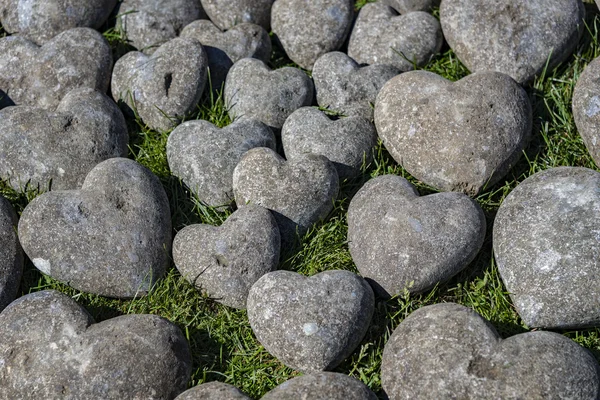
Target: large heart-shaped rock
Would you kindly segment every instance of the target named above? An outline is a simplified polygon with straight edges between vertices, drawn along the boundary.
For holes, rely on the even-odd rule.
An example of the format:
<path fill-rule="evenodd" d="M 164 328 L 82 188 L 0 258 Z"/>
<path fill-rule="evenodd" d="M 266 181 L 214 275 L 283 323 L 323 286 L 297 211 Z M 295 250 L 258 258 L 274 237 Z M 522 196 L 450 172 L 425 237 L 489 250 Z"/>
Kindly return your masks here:
<path fill-rule="evenodd" d="M 61 33 L 41 47 L 20 36 L 10 36 L 0 39 L 0 89 L 5 95 L 4 103 L 35 106 L 51 110 L 55 109 L 66 94 L 74 89 L 82 87 L 96 89 L 104 94 L 108 90 L 112 63 L 112 54 L 109 45 L 100 33 L 88 28 L 74 28 Z"/>
<path fill-rule="evenodd" d="M 86 311 L 68 296 L 55 291 L 43 291 L 24 296 L 10 304 L 0 315 L 0 383 L 2 400 L 19 399 L 63 399 L 67 400 L 86 399 L 172 399 L 185 389 L 191 373 L 192 361 L 189 346 L 180 329 L 165 319 L 154 315 L 126 315 L 96 323 Z"/>
<path fill-rule="evenodd" d="M 508 75 L 520 83 L 525 83 L 530 81 L 547 67 L 548 71 L 568 57 L 576 47 L 579 38 L 585 29 L 583 19 L 585 10 L 581 0 L 504 0 L 500 3 L 495 0 L 443 0 L 440 9 L 440 19 L 445 38 L 462 63 L 472 72 L 485 71 L 497 71 Z"/>
<path fill-rule="evenodd" d="M 309 278 L 291 271 L 277 271 L 267 274 L 257 281 L 250 291 L 248 299 L 248 316 L 250 324 L 257 338 L 264 348 L 286 365 L 305 373 L 317 372 L 334 368 L 353 352 L 366 334 L 374 309 L 374 297 L 372 289 L 364 279 L 352 272 L 340 270 L 324 271 Z"/>
<path fill-rule="evenodd" d="M 585 68 L 579 77 L 576 84 L 573 95 L 573 102 L 572 109 L 574 118 L 578 131 L 582 138 L 590 154 L 595 161 L 596 165 L 600 165 L 600 62 L 600 58 L 596 58 L 589 64 Z"/>
<path fill-rule="evenodd" d="M 16 228 L 18 223 L 17 215 L 8 200 L 0 195 L 0 312 L 16 297 L 19 287 L 24 265 L 24 259 L 22 250 L 17 236 L 17 232 Z"/>
<path fill-rule="evenodd" d="M 378 293 L 387 297 L 402 293 L 406 289 L 412 292 L 422 292 L 451 277 L 468 265 L 475 257 L 483 244 L 486 230 L 486 222 L 483 212 L 477 203 L 462 193 L 439 193 L 420 197 L 416 189 L 404 178 L 393 175 L 384 175 L 371 180 L 364 185 L 351 201 L 348 211 L 348 233 L 349 249 L 354 262 L 362 275 L 370 280 Z"/>
<path fill-rule="evenodd" d="M 379 1 L 392 7 L 400 13 L 405 14 L 412 11 L 429 11 L 435 6 L 440 5 L 440 0 L 383 0 Z"/>
<path fill-rule="evenodd" d="M 87 174 L 100 162 L 113 157 L 123 157 L 127 155 L 128 136 L 126 122 L 117 105 L 107 96 L 93 89 L 79 88 L 68 93 L 53 112 L 38 108 L 25 106 L 10 107 L 0 111 L 0 178 L 7 180 L 16 191 L 24 190 L 27 185 L 45 190 L 51 189 L 80 189 Z"/>
<path fill-rule="evenodd" d="M 122 158 L 112 158 L 97 165 L 87 176 L 80 190 L 56 191 L 48 192 L 34 199 L 23 211 L 19 225 L 19 237 L 25 252 L 40 271 L 77 289 L 110 297 L 132 297 L 145 294 L 164 273 L 168 263 L 171 244 L 171 225 L 169 203 L 165 192 L 158 178 L 147 169 L 134 161 Z"/>
<path fill-rule="evenodd" d="M 340 373 L 328 372 L 318 372 L 312 374 L 295 377 L 281 384 L 262 397 L 262 400 L 286 400 L 309 399 L 346 400 L 376 400 L 377 398 L 373 392 L 361 382 L 349 376 Z"/>
<path fill-rule="evenodd" d="M 418 11 L 399 16 L 393 8 L 381 3 L 368 3 L 361 9 L 349 39 L 348 50 L 348 55 L 361 64 L 383 64 L 395 66 L 402 71 L 412 70 L 417 66 L 423 66 L 441 49 L 443 42 L 443 37 L 440 25 L 436 18 L 425 12 Z"/>
<path fill-rule="evenodd" d="M 472 196 L 501 179 L 518 159 L 531 134 L 532 126 L 532 109 L 526 92 L 507 75 L 494 72 L 475 73 L 453 83 L 433 73 L 425 71 L 413 71 L 399 75 L 386 83 L 378 95 L 375 107 L 375 122 L 379 136 L 394 159 L 404 167 L 411 175 L 436 188 L 447 191 L 462 191 Z"/>
<path fill-rule="evenodd" d="M 267 30 L 270 28 L 271 14 L 271 9 L 272 5 L 275 0 L 200 0 L 203 7 L 212 22 L 221 29 L 229 29 L 238 24 L 245 23 L 253 23 L 261 26 Z"/>
<path fill-rule="evenodd" d="M 534 174 L 522 182 L 506 198 L 499 209 L 494 225 L 494 252 L 499 271 L 517 311 L 528 326 L 564 329 L 591 326 L 600 326 L 600 267 L 597 262 L 600 255 L 600 173 L 584 168 L 560 167 Z"/>
<path fill-rule="evenodd" d="M 199 385 L 186 391 L 177 397 L 175 400 L 252 400 L 234 386 L 224 383 L 215 381 Z"/>
<path fill-rule="evenodd" d="M 424 307 L 410 314 L 396 329 L 385 346 L 381 369 L 382 386 L 390 400 L 445 399 L 561 399 L 596 400 L 600 393 L 600 383 L 598 365 L 592 354 L 571 340 L 559 334 L 541 331 L 524 333 L 503 340 L 489 323 L 471 309 L 451 302 Z"/>

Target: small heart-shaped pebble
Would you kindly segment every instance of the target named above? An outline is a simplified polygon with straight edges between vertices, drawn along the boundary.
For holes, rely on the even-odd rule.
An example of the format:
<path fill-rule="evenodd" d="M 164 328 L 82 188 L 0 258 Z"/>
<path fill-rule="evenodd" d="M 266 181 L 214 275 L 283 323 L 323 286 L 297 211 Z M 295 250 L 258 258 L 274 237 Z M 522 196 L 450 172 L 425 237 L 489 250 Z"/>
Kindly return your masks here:
<path fill-rule="evenodd" d="M 171 223 L 168 199 L 159 179 L 144 167 L 132 160 L 121 158 L 112 158 L 97 165 L 87 176 L 80 190 L 54 191 L 45 193 L 31 201 L 23 212 L 19 224 L 19 237 L 24 250 L 37 268 L 46 274 L 79 290 L 111 297 L 122 297 L 127 298 L 145 294 L 164 273 L 168 263 L 168 256 L 171 245 Z"/>
<path fill-rule="evenodd" d="M 172 399 L 184 390 L 191 374 L 192 362 L 189 345 L 179 328 L 165 319 L 154 315 L 125 315 L 95 323 L 91 316 L 70 297 L 55 291 L 42 291 L 23 296 L 9 305 L 0 315 L 0 383 L 2 400 L 21 399 L 146 399 L 151 400 Z"/>
<path fill-rule="evenodd" d="M 402 293 L 406 288 L 411 292 L 422 292 L 455 275 L 472 261 L 482 246 L 486 230 L 486 222 L 483 212 L 477 203 L 462 193 L 440 193 L 419 197 L 418 192 L 406 179 L 393 175 L 384 175 L 371 180 L 365 184 L 353 198 L 348 209 L 348 237 L 350 253 L 361 274 L 366 278 L 372 280 L 378 293 L 387 297 Z"/>
<path fill-rule="evenodd" d="M 594 160 L 596 165 L 600 165 L 600 84 L 599 80 L 600 76 L 600 58 L 596 58 L 589 64 L 585 68 L 578 79 L 574 91 L 572 109 L 575 122 L 579 133 L 583 139 L 588 151 Z"/>
<path fill-rule="evenodd" d="M 590 352 L 569 339 L 556 333 L 540 331 L 519 334 L 503 340 L 488 322 L 471 309 L 454 303 L 442 303 L 421 308 L 411 314 L 396 328 L 384 349 L 381 368 L 381 377 L 383 389 L 390 400 L 449 399 L 561 399 L 596 400 L 600 392 L 599 365 Z"/>
<path fill-rule="evenodd" d="M 345 400 L 376 400 L 377 398 L 373 392 L 361 382 L 349 376 L 340 373 L 328 372 L 318 372 L 312 374 L 295 377 L 281 384 L 262 397 L 262 400 L 287 400 L 310 399 Z"/>
<path fill-rule="evenodd" d="M 218 27 L 223 30 L 230 29 L 238 24 L 245 23 L 253 23 L 261 26 L 266 30 L 270 29 L 271 14 L 271 10 L 274 0 L 199 0 L 211 21 Z"/>
<path fill-rule="evenodd" d="M 373 291 L 365 280 L 352 272 L 340 270 L 324 271 L 309 278 L 290 271 L 277 271 L 267 274 L 257 281 L 250 291 L 248 299 L 248 316 L 250 324 L 259 342 L 285 365 L 305 373 L 312 373 L 334 368 L 353 352 L 362 340 L 367 331 L 374 309 L 374 298 Z"/>
<path fill-rule="evenodd" d="M 0 313 L 16 297 L 21 279 L 24 263 L 23 253 L 17 235 L 17 226 L 18 222 L 17 215 L 8 200 L 0 195 Z"/>
<path fill-rule="evenodd" d="M 175 400 L 252 400 L 234 386 L 225 383 L 213 381 L 215 382 L 204 383 L 186 391 L 177 397 Z"/>
<path fill-rule="evenodd" d="M 434 7 L 440 5 L 440 0 L 383 0 L 379 1 L 390 6 L 400 13 L 403 14 L 414 11 L 430 11 Z"/>

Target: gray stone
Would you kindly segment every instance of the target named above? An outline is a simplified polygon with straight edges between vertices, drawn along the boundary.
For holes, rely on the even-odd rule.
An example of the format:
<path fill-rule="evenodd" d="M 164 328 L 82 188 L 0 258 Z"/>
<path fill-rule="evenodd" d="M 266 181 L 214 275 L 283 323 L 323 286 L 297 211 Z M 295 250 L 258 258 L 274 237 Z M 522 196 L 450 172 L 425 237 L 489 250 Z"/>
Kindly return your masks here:
<path fill-rule="evenodd" d="M 348 46 L 348 55 L 361 64 L 377 64 L 392 65 L 403 71 L 413 70 L 415 66 L 424 66 L 441 49 L 443 42 L 442 30 L 437 19 L 427 12 L 415 11 L 400 16 L 393 8 L 381 3 L 368 3 L 361 9 L 351 34 Z"/>
<path fill-rule="evenodd" d="M 248 316 L 250 324 L 259 342 L 285 365 L 305 373 L 312 373 L 334 368 L 352 353 L 362 340 L 368 329 L 374 310 L 374 298 L 373 291 L 365 280 L 352 272 L 341 270 L 330 270 L 308 277 L 289 271 L 277 271 L 267 274 L 257 281 L 250 291 L 248 299 Z"/>
<path fill-rule="evenodd" d="M 100 28 L 110 15 L 118 0 L 0 0 L 0 22 L 6 32 L 17 34 L 37 44 L 44 44 L 63 31 L 78 27 Z"/>
<path fill-rule="evenodd" d="M 499 3 L 495 0 L 443 0 L 440 9 L 440 19 L 445 38 L 462 63 L 472 72 L 485 71 L 497 71 L 508 75 L 521 84 L 530 82 L 543 71 L 548 62 L 548 71 L 566 59 L 575 49 L 581 35 L 585 29 L 583 21 L 585 12 L 582 0 L 505 0 Z"/>
<path fill-rule="evenodd" d="M 289 58 L 303 68 L 310 70 L 317 59 L 324 54 L 339 49 L 344 43 L 350 31 L 354 15 L 354 0 L 275 0 L 272 8 L 271 23 L 273 31 Z"/>
<path fill-rule="evenodd" d="M 405 14 L 414 11 L 431 11 L 433 7 L 438 6 L 441 0 L 380 0 L 381 3 L 386 4 L 390 6 L 400 13 Z"/>
<path fill-rule="evenodd" d="M 131 109 L 136 110 L 141 119 L 152 129 L 164 131 L 173 128 L 179 121 L 195 110 L 203 92 L 206 82 L 208 61 L 206 53 L 198 40 L 187 38 L 175 38 L 160 46 L 150 57 L 140 52 L 130 52 L 117 61 L 113 70 L 112 95 L 114 99 L 124 101 Z"/>
<path fill-rule="evenodd" d="M 17 215 L 8 200 L 0 195 L 0 311 L 2 311 L 17 295 L 23 271 L 24 263 L 23 253 L 17 235 L 17 226 L 18 222 Z"/>
<path fill-rule="evenodd" d="M 596 58 L 589 64 L 585 68 L 579 77 L 576 84 L 573 95 L 573 99 L 572 110 L 577 129 L 596 165 L 600 165 L 600 62 L 600 58 Z"/>
<path fill-rule="evenodd" d="M 97 165 L 87 176 L 80 190 L 54 191 L 45 193 L 31 201 L 22 213 L 19 223 L 19 237 L 25 252 L 40 271 L 79 290 L 110 297 L 127 298 L 144 295 L 163 274 L 168 265 L 171 242 L 171 223 L 168 199 L 159 179 L 144 167 L 132 160 L 121 158 L 112 158 Z"/>
<path fill-rule="evenodd" d="M 315 87 L 317 102 L 321 106 L 348 116 L 359 116 L 373 120 L 373 108 L 377 94 L 387 81 L 400 73 L 396 67 L 389 65 L 374 65 L 361 67 L 351 58 L 340 52 L 330 52 L 320 57 L 313 66 L 312 75 Z"/>
<path fill-rule="evenodd" d="M 262 400 L 294 400 L 301 399 L 314 400 L 318 399 L 337 400 L 376 400 L 377 398 L 373 392 L 361 382 L 349 376 L 340 373 L 328 372 L 319 372 L 309 375 L 299 376 L 291 379 L 281 384 L 262 397 Z"/>
<path fill-rule="evenodd" d="M 36 107 L 22 106 L 10 107 L 0 111 L 0 178 L 4 179 L 17 191 L 24 191 L 27 185 L 31 188 L 38 188 L 43 191 L 49 190 L 76 189 L 80 188 L 87 174 L 100 162 L 113 157 L 125 157 L 128 152 L 128 136 L 126 122 L 118 106 L 107 96 L 93 89 L 87 88 L 79 88 L 68 93 L 59 104 L 55 111 L 47 111 Z"/>
<path fill-rule="evenodd" d="M 373 158 L 373 152 L 377 142 L 377 133 L 373 124 L 368 120 L 362 117 L 347 117 L 332 121 L 327 115 L 316 108 L 304 107 L 297 110 L 288 117 L 282 129 L 281 137 L 284 151 L 288 160 L 293 160 L 308 153 L 324 155 L 333 163 L 340 179 L 353 178 L 361 174 L 361 166 L 370 164 Z"/>
<path fill-rule="evenodd" d="M 7 97 L 5 101 L 13 104 L 35 106 L 53 111 L 67 93 L 78 88 L 92 88 L 104 93 L 109 89 L 112 55 L 109 45 L 100 33 L 89 28 L 75 28 L 60 33 L 41 47 L 20 36 L 8 36 L 0 39 L 0 88 Z"/>
<path fill-rule="evenodd" d="M 420 197 L 416 189 L 404 178 L 394 175 L 384 175 L 371 180 L 364 185 L 351 201 L 348 211 L 348 235 L 349 249 L 353 260 L 361 274 L 368 279 L 378 294 L 387 297 L 403 293 L 405 289 L 412 293 L 425 291 L 457 274 L 473 260 L 483 245 L 486 231 L 486 222 L 483 212 L 478 204 L 462 193 L 438 193 Z"/>
<path fill-rule="evenodd" d="M 442 303 L 421 308 L 411 314 L 396 328 L 385 347 L 382 360 L 381 373 L 382 386 L 390 400 L 445 399 L 485 400 L 500 399 L 549 399 L 596 400 L 600 393 L 598 364 L 590 352 L 569 339 L 556 333 L 540 331 L 519 334 L 503 340 L 488 322 L 471 309 L 452 303 Z"/>
<path fill-rule="evenodd" d="M 212 22 L 221 29 L 229 29 L 238 24 L 245 23 L 253 23 L 262 26 L 265 30 L 270 30 L 271 12 L 271 8 L 274 0 L 200 0 L 207 14 Z"/>
<path fill-rule="evenodd" d="M 220 382 L 210 382 L 208 383 L 204 383 L 186 391 L 177 397 L 176 400 L 252 400 L 234 386 Z"/>
<path fill-rule="evenodd" d="M 263 62 L 256 59 L 246 58 L 235 63 L 227 76 L 225 88 L 225 102 L 229 109 L 230 115 L 235 118 L 244 116 L 257 119 L 276 130 L 281 129 L 287 117 L 298 108 L 312 105 L 314 93 L 313 81 L 300 69 L 289 67 L 284 67 L 273 71 Z"/>
<path fill-rule="evenodd" d="M 61 399 L 68 400 L 91 399 L 172 399 L 184 390 L 191 375 L 192 359 L 189 345 L 179 328 L 167 320 L 155 315 L 125 315 L 95 323 L 90 315 L 70 297 L 55 291 L 42 291 L 23 296 L 9 305 L 0 315 L 0 363 L 3 367 L 0 371 L 0 400 L 24 399 Z"/>
<path fill-rule="evenodd" d="M 445 191 L 462 191 L 470 195 L 474 195 L 497 182 L 504 176 L 519 158 L 531 135 L 532 127 L 532 109 L 527 93 L 508 76 L 495 72 L 481 72 L 472 74 L 454 83 L 428 71 L 413 71 L 396 76 L 384 86 L 378 95 L 375 107 L 375 123 L 379 135 L 388 151 L 410 174 L 429 185 Z"/>
<path fill-rule="evenodd" d="M 499 271 L 517 311 L 528 326 L 555 329 L 579 328 L 590 326 L 600 326 L 600 266 L 598 260 L 600 253 L 600 214 L 600 173 L 584 168 L 560 167 L 534 174 L 522 182 L 505 199 L 498 211 L 494 225 L 493 243 L 495 256 Z"/>
<path fill-rule="evenodd" d="M 199 289 L 221 303 L 234 308 L 244 309 L 250 288 L 260 277 L 276 269 L 279 263 L 280 247 L 280 236 L 276 221 L 268 210 L 259 206 L 250 204 L 237 210 L 219 227 L 198 224 L 186 227 L 177 233 L 173 246 L 173 258 L 175 265 L 184 277 Z"/>

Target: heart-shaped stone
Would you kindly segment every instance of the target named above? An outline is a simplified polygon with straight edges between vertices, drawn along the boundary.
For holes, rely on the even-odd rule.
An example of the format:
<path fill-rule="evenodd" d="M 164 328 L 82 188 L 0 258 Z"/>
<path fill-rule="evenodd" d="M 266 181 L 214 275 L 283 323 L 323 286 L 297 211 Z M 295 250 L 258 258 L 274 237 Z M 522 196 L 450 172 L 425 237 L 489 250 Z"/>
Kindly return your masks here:
<path fill-rule="evenodd" d="M 191 374 L 192 362 L 189 345 L 179 328 L 165 319 L 154 315 L 125 315 L 95 323 L 91 316 L 70 297 L 55 291 L 42 291 L 23 296 L 9 305 L 0 315 L 0 383 L 2 400 L 19 399 L 172 399 L 184 390 Z"/>
<path fill-rule="evenodd" d="M 289 58 L 303 68 L 310 70 L 317 59 L 324 54 L 339 49 L 345 41 L 350 31 L 354 15 L 354 0 L 313 0 L 309 1 L 287 0 L 276 0 L 273 4 L 271 18 L 272 29 Z"/>
<path fill-rule="evenodd" d="M 346 400 L 376 400 L 377 398 L 373 392 L 361 382 L 349 376 L 340 373 L 328 372 L 318 372 L 312 374 L 295 377 L 281 384 L 262 397 L 262 400 L 286 400 L 309 399 Z"/>
<path fill-rule="evenodd" d="M 373 65 L 361 67 L 351 58 L 341 52 L 330 52 L 320 57 L 314 64 L 312 72 L 315 88 L 317 101 L 320 106 L 350 116 L 359 116 L 373 120 L 373 107 L 378 93 L 387 81 L 400 73 L 396 67 L 389 65 Z"/>
<path fill-rule="evenodd" d="M 118 106 L 107 96 L 93 89 L 87 88 L 79 88 L 68 93 L 53 112 L 38 108 L 25 106 L 10 107 L 0 111 L 0 178 L 7 180 L 16 191 L 24 190 L 27 185 L 44 190 L 53 189 L 80 189 L 87 174 L 100 162 L 110 158 L 126 156 L 128 151 L 128 136 L 126 122 Z"/>
<path fill-rule="evenodd" d="M 253 23 L 261 26 L 265 29 L 269 31 L 271 18 L 271 8 L 274 0 L 200 0 L 201 4 L 212 22 L 221 29 L 229 29 L 238 24 L 245 23 Z"/>
<path fill-rule="evenodd" d="M 463 191 L 471 196 L 500 180 L 518 159 L 531 134 L 532 126 L 532 108 L 526 92 L 508 76 L 495 72 L 481 72 L 472 74 L 454 83 L 428 71 L 413 71 L 399 75 L 386 83 L 378 95 L 375 107 L 375 123 L 379 135 L 390 154 L 399 163 L 413 176 L 432 186 L 444 191 Z"/>
<path fill-rule="evenodd" d="M 549 71 L 569 56 L 577 46 L 578 40 L 585 29 L 583 21 L 585 10 L 581 0 L 505 0 L 500 3 L 494 0 L 443 0 L 440 9 L 440 19 L 444 35 L 448 43 L 457 56 L 470 71 L 496 71 L 509 75 L 519 83 L 527 83 L 545 69 Z"/>
<path fill-rule="evenodd" d="M 348 50 L 348 55 L 361 64 L 381 64 L 392 65 L 402 71 L 412 70 L 415 66 L 423 66 L 441 49 L 443 42 L 442 30 L 437 19 L 430 14 L 418 11 L 399 16 L 393 8 L 381 3 L 368 3 L 360 11 L 349 39 Z"/>
<path fill-rule="evenodd" d="M 585 68 L 578 79 L 574 91 L 572 109 L 575 122 L 579 133 L 583 139 L 588 151 L 594 160 L 596 165 L 600 165 L 600 83 L 598 78 L 600 77 L 600 58 L 596 58 L 589 64 Z"/>
<path fill-rule="evenodd" d="M 160 46 L 150 57 L 140 52 L 130 52 L 117 61 L 113 70 L 112 95 L 115 100 L 121 100 L 134 110 L 149 127 L 156 130 L 167 130 L 174 127 L 180 119 L 184 118 L 196 108 L 204 89 L 206 81 L 208 61 L 206 53 L 198 40 L 187 38 L 175 38 Z"/>
<path fill-rule="evenodd" d="M 221 382 L 215 381 L 199 385 L 182 393 L 181 395 L 177 396 L 175 400 L 252 400 L 234 386 Z"/>
<path fill-rule="evenodd" d="M 132 297 L 145 294 L 164 273 L 168 263 L 171 244 L 171 223 L 168 199 L 159 179 L 144 167 L 132 160 L 121 158 L 112 158 L 97 165 L 87 176 L 80 190 L 54 191 L 45 193 L 31 201 L 22 213 L 19 223 L 19 237 L 25 252 L 40 271 L 79 290 L 111 297 Z"/>
<path fill-rule="evenodd" d="M 35 106 L 51 110 L 55 109 L 66 94 L 75 89 L 82 87 L 96 89 L 104 94 L 108 90 L 112 63 L 112 54 L 109 45 L 100 33 L 88 28 L 75 28 L 60 33 L 44 45 L 40 47 L 20 36 L 10 36 L 0 39 L 0 88 L 8 98 L 3 101 L 13 104 Z"/>
<path fill-rule="evenodd" d="M 571 340 L 556 333 L 540 331 L 519 334 L 503 340 L 488 322 L 471 309 L 452 303 L 442 303 L 421 308 L 411 314 L 396 328 L 385 347 L 382 360 L 381 371 L 382 386 L 390 400 L 409 399 L 561 399 L 596 400 L 600 392 L 598 364 L 591 353 Z"/>
<path fill-rule="evenodd" d="M 167 155 L 169 166 L 173 174 L 182 179 L 187 186 L 195 193 L 200 200 L 211 206 L 215 207 L 227 205 L 233 201 L 233 171 L 244 153 L 255 147 L 267 147 L 275 150 L 276 141 L 272 130 L 261 122 L 251 119 L 241 119 L 224 128 L 220 129 L 207 121 L 199 120 L 190 121 L 183 123 L 170 133 L 167 143 Z"/>
<path fill-rule="evenodd" d="M 285 365 L 305 373 L 312 373 L 334 368 L 353 352 L 360 343 L 366 333 L 374 311 L 374 297 L 372 289 L 364 279 L 352 272 L 341 270 L 330 270 L 308 277 L 289 271 L 276 271 L 265 275 L 251 288 L 248 300 L 248 316 L 250 324 L 259 342 Z"/>
<path fill-rule="evenodd" d="M 478 204 L 462 193 L 439 193 L 420 197 L 416 189 L 404 178 L 393 175 L 384 175 L 371 180 L 363 186 L 351 201 L 348 211 L 348 233 L 349 249 L 353 260 L 362 275 L 371 281 L 377 293 L 387 297 L 402 293 L 406 289 L 413 293 L 425 291 L 457 274 L 473 260 L 483 245 L 486 229 L 486 222 L 483 212 Z"/>
<path fill-rule="evenodd" d="M 352 178 L 360 175 L 362 166 L 370 164 L 373 158 L 373 150 L 377 143 L 377 133 L 373 124 L 363 117 L 347 117 L 332 121 L 327 115 L 316 108 L 304 107 L 297 110 L 288 117 L 282 129 L 281 137 L 284 151 L 288 160 L 294 160 L 308 153 L 323 155 L 329 159 L 335 166 L 340 179 Z"/>
<path fill-rule="evenodd" d="M 263 62 L 256 59 L 247 58 L 239 61 L 231 68 L 227 76 L 225 88 L 225 101 L 229 108 L 230 115 L 234 118 L 243 116 L 257 119 L 274 129 L 279 130 L 283 125 L 287 117 L 298 108 L 312 105 L 314 93 L 313 81 L 302 71 L 296 68 L 284 67 L 273 71 Z"/>
<path fill-rule="evenodd" d="M 430 11 L 434 7 L 440 5 L 440 0 L 380 0 L 381 3 L 386 4 L 390 6 L 400 13 L 405 14 L 414 11 Z"/>
<path fill-rule="evenodd" d="M 17 226 L 18 222 L 17 215 L 8 200 L 0 195 L 0 311 L 2 311 L 9 303 L 15 299 L 19 288 L 24 265 L 24 259 L 22 250 L 17 235 Z"/>
<path fill-rule="evenodd" d="M 495 256 L 499 271 L 518 313 L 529 327 L 540 327 L 561 329 L 591 326 L 600 326 L 600 267 L 597 262 L 600 255 L 600 173 L 584 168 L 560 167 L 537 173 L 524 180 L 506 198 L 499 209 L 495 220 L 493 239 Z"/>

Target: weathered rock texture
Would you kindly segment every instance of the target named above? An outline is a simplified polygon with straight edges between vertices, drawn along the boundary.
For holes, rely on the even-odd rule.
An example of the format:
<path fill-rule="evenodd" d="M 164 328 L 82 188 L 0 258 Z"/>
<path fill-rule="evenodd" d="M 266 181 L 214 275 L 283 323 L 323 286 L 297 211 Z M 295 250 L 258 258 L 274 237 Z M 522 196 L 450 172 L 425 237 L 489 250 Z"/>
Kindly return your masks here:
<path fill-rule="evenodd" d="M 262 400 L 286 400 L 309 399 L 348 400 L 376 400 L 377 398 L 373 392 L 361 382 L 349 376 L 340 373 L 328 372 L 320 372 L 307 375 L 299 376 L 291 379 L 281 384 L 262 397 Z"/>
<path fill-rule="evenodd" d="M 582 138 L 590 154 L 597 165 L 600 165 L 600 83 L 598 78 L 600 77 L 600 58 L 596 58 L 589 64 L 585 68 L 583 72 L 578 78 L 573 95 L 573 103 L 572 108 L 573 114 L 578 131 Z"/>
<path fill-rule="evenodd" d="M 17 235 L 17 226 L 18 222 L 17 215 L 8 200 L 0 195 L 0 311 L 2 311 L 10 302 L 14 300 L 18 292 L 24 265 L 24 260 L 23 253 Z"/>
<path fill-rule="evenodd" d="M 229 29 L 236 25 L 243 23 L 253 23 L 262 26 L 265 30 L 270 30 L 271 12 L 272 3 L 276 0 L 200 0 L 206 12 L 213 23 L 221 29 Z"/>

